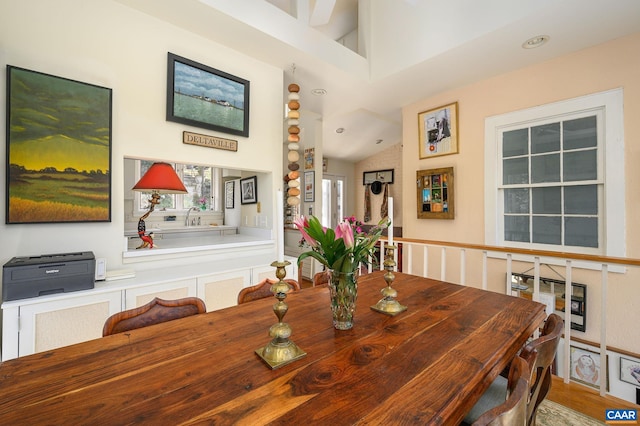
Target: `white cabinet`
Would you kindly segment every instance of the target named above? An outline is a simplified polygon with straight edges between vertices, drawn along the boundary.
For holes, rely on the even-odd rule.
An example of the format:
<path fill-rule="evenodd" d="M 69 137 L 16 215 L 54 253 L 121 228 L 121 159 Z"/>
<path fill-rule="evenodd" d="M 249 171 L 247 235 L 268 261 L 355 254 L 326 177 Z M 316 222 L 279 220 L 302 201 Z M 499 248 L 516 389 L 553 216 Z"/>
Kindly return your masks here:
<path fill-rule="evenodd" d="M 171 300 L 189 297 L 193 297 L 197 296 L 196 287 L 196 278 L 192 278 L 181 280 L 125 289 L 125 309 L 130 309 L 144 305 L 156 297 L 167 300 Z"/>
<path fill-rule="evenodd" d="M 122 310 L 122 291 L 116 291 L 94 294 L 86 294 L 75 296 L 70 294 L 63 298 L 59 297 L 47 302 L 19 305 L 4 310 L 3 337 L 3 360 L 31 354 L 102 337 L 102 330 L 105 322 L 108 317 Z"/>
<path fill-rule="evenodd" d="M 6 302 L 2 306 L 2 361 L 101 337 L 104 324 L 108 317 L 118 312 L 143 305 L 154 298 L 173 299 L 195 296 L 204 300 L 208 311 L 220 309 L 236 305 L 238 293 L 244 288 L 256 283 L 265 278 L 275 278 L 275 268 L 269 265 L 266 259 L 242 258 L 234 261 L 226 261 L 224 270 L 220 265 L 206 264 L 154 270 L 137 273 L 136 277 L 119 281 L 96 283 L 95 289 Z M 291 264 L 287 268 L 287 278 L 297 279 L 297 266 L 294 259 L 288 257 Z"/>
<path fill-rule="evenodd" d="M 211 311 L 237 305 L 237 296 L 240 290 L 251 285 L 251 269 L 241 269 L 241 270 L 222 272 L 199 277 L 197 279 L 197 294 L 205 303 L 207 311 Z"/>

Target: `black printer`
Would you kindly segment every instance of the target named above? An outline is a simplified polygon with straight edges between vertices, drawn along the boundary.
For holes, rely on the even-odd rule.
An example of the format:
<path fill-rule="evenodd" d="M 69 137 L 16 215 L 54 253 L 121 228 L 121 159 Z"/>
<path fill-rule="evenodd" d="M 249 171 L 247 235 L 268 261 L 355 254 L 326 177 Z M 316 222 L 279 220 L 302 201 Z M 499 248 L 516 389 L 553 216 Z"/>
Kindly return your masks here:
<path fill-rule="evenodd" d="M 50 294 L 90 289 L 94 288 L 95 270 L 95 257 L 93 252 L 82 252 L 22 257 L 15 257 L 3 265 L 2 301 L 8 301 L 34 297 Z"/>

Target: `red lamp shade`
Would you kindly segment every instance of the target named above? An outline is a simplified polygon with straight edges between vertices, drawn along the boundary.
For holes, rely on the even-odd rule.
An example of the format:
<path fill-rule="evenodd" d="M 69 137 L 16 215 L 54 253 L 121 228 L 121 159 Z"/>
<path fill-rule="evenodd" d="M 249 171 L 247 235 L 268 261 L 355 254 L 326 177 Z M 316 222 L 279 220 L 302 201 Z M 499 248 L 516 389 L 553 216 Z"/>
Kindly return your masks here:
<path fill-rule="evenodd" d="M 153 164 L 132 189 L 140 191 L 145 191 L 169 194 L 178 193 L 188 193 L 184 185 L 176 173 L 174 169 L 170 164 L 162 162 L 158 162 Z"/>

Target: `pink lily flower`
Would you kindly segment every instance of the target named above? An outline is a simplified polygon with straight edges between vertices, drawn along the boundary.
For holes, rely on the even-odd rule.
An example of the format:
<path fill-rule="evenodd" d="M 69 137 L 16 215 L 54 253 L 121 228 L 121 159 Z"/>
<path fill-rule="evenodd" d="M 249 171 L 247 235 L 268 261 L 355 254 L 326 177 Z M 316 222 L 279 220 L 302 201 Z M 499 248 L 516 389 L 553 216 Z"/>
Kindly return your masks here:
<path fill-rule="evenodd" d="M 339 224 L 335 231 L 336 238 L 343 238 L 344 243 L 346 248 L 350 248 L 354 247 L 354 242 L 355 244 L 353 230 L 349 222 L 344 221 Z"/>
<path fill-rule="evenodd" d="M 303 215 L 294 220 L 294 223 L 297 227 L 307 244 L 313 248 L 317 246 L 317 241 L 310 236 L 306 231 L 306 228 L 309 226 L 308 221 Z"/>

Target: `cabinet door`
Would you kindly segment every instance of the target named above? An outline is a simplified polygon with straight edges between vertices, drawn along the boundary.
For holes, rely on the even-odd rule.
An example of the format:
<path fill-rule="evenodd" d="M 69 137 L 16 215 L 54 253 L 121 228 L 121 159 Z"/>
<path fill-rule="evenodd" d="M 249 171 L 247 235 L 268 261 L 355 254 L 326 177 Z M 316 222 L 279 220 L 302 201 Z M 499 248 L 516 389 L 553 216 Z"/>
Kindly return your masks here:
<path fill-rule="evenodd" d="M 240 290 L 251 285 L 251 272 L 249 268 L 240 270 L 220 273 L 199 277 L 197 280 L 197 293 L 199 298 L 203 299 L 206 305 L 207 311 L 211 311 L 237 305 L 237 297 Z"/>
<path fill-rule="evenodd" d="M 149 302 L 155 297 L 167 300 L 173 300 L 188 297 L 194 297 L 197 295 L 196 290 L 196 279 L 186 279 L 134 288 L 125 290 L 125 309 L 130 309 L 141 306 Z"/>
<path fill-rule="evenodd" d="M 122 310 L 122 291 L 114 291 L 105 293 L 88 295 L 80 297 L 73 297 L 47 302 L 25 305 L 20 307 L 20 323 L 18 356 L 23 356 L 102 337 L 102 330 L 105 322 L 108 317 Z"/>

